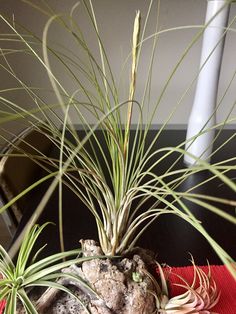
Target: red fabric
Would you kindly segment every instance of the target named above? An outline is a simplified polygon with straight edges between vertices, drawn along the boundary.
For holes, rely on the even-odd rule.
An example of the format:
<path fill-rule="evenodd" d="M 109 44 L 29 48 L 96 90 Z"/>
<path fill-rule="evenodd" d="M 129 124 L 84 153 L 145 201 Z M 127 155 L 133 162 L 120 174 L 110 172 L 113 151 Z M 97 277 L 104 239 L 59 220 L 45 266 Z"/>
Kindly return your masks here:
<path fill-rule="evenodd" d="M 218 288 L 221 293 L 220 299 L 218 303 L 211 311 L 221 314 L 236 314 L 236 282 L 235 280 L 228 271 L 225 266 L 221 265 L 215 266 L 210 266 L 212 276 L 217 285 Z M 171 268 L 172 273 L 175 273 L 182 277 L 190 284 L 192 283 L 193 275 L 193 269 L 192 265 L 187 267 L 175 267 Z M 173 286 L 173 282 L 178 283 L 184 283 L 176 276 L 172 275 L 170 279 L 172 281 L 171 288 L 171 297 L 179 294 L 184 292 L 182 287 Z M 208 273 L 208 266 L 202 266 L 198 268 L 201 268 L 204 272 Z"/>
<path fill-rule="evenodd" d="M 2 314 L 4 310 L 5 306 L 5 302 L 6 304 L 5 300 L 1 301 L 0 302 L 0 314 Z"/>
<path fill-rule="evenodd" d="M 0 302 L 0 314 L 2 314 L 4 310 L 6 302 L 7 301 L 3 300 L 1 301 Z M 0 278 L 1 280 L 2 276 L 0 273 Z"/>

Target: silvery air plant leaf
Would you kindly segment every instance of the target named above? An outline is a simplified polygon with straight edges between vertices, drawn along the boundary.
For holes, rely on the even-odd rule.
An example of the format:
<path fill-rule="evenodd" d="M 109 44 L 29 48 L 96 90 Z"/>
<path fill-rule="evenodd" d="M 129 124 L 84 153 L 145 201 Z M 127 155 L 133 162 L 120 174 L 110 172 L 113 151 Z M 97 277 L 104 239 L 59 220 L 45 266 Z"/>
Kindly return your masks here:
<path fill-rule="evenodd" d="M 207 274 L 193 263 L 193 269 L 194 275 L 192 284 L 190 285 L 181 277 L 179 275 L 175 274 L 178 278 L 180 278 L 183 284 L 173 284 L 186 289 L 186 292 L 174 297 L 170 298 L 168 292 L 167 288 L 166 277 L 163 270 L 159 264 L 158 268 L 161 280 L 161 292 L 158 296 L 157 305 L 158 309 L 158 313 L 167 314 L 187 314 L 191 313 L 200 314 L 218 314 L 210 310 L 218 303 L 220 297 L 220 293 L 213 278 L 212 277 L 210 269 L 210 266 Z"/>

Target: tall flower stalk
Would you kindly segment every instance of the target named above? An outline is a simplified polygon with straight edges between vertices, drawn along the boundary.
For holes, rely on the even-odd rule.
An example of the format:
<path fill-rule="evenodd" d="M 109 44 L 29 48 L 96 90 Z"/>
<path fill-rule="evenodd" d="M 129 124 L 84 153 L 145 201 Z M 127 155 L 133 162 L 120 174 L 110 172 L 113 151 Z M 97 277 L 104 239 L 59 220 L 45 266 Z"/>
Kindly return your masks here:
<path fill-rule="evenodd" d="M 140 24 L 141 18 L 140 11 L 138 11 L 135 18 L 134 25 L 133 35 L 132 48 L 132 59 L 131 74 L 131 78 L 129 94 L 129 101 L 127 113 L 127 120 L 125 137 L 124 148 L 124 157 L 126 157 L 126 153 L 128 145 L 130 129 L 132 117 L 133 106 L 133 102 L 135 90 L 137 69 L 137 61 L 138 49 L 140 30 Z"/>

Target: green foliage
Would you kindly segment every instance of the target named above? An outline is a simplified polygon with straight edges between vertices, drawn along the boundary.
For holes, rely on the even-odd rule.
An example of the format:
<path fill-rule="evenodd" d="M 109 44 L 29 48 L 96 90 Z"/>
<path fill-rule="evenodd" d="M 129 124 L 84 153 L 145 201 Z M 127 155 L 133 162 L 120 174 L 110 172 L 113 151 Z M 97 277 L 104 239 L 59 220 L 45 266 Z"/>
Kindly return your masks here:
<path fill-rule="evenodd" d="M 32 251 L 38 237 L 47 224 L 45 224 L 40 227 L 36 225 L 26 234 L 20 248 L 17 260 L 15 266 L 9 255 L 1 245 L 0 248 L 0 274 L 4 277 L 0 281 L 0 300 L 6 299 L 6 304 L 5 313 L 16 313 L 17 301 L 20 301 L 24 307 L 26 313 L 37 313 L 37 307 L 29 298 L 28 293 L 32 287 L 39 286 L 48 288 L 51 287 L 64 291 L 75 297 L 84 307 L 86 309 L 82 302 L 66 287 L 55 281 L 58 279 L 66 275 L 59 271 L 62 269 L 74 264 L 79 264 L 87 260 L 91 259 L 91 257 L 81 257 L 82 250 L 78 249 L 52 255 L 37 261 L 35 259 L 40 251 L 37 252 L 31 260 Z M 70 274 L 66 274 L 67 277 L 72 279 L 91 291 L 93 290 L 78 276 Z M 70 258 L 66 261 L 62 260 L 66 258 Z"/>

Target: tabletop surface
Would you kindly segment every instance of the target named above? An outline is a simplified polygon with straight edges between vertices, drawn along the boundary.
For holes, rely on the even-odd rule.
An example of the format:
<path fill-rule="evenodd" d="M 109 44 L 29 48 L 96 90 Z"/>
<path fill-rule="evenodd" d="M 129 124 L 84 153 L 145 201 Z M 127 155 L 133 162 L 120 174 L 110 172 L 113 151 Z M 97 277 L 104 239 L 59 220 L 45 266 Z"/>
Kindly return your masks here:
<path fill-rule="evenodd" d="M 176 216 L 169 215 L 167 216 L 163 215 L 156 220 L 145 232 L 138 242 L 137 245 L 154 251 L 157 260 L 162 263 L 166 263 L 172 266 L 182 266 L 190 264 L 190 252 L 198 265 L 205 265 L 208 259 L 210 264 L 220 264 L 221 262 L 211 247 L 203 237 L 191 226 Z M 92 216 L 82 203 L 78 199 L 68 188 L 63 187 L 63 209 L 64 231 L 65 245 L 66 249 L 71 249 L 79 246 L 79 239 L 97 239 L 96 225 Z M 189 204 L 190 208 L 213 238 L 236 260 L 236 226 L 213 214 L 197 205 Z M 206 194 L 235 200 L 235 193 L 227 187 L 216 180 L 212 180 L 195 191 Z M 59 251 L 59 238 L 57 226 L 53 225 L 49 225 L 39 239 L 38 245 L 42 246 L 46 241 L 47 245 L 44 255 Z M 42 197 L 48 186 L 49 182 L 43 184 L 30 195 L 27 208 L 19 225 L 16 235 L 17 236 L 31 215 Z M 38 222 L 41 224 L 47 221 L 51 221 L 58 225 L 58 191 L 54 192 Z M 185 130 L 165 130 L 156 144 L 160 147 L 169 146 L 176 146 L 184 140 L 185 134 Z M 223 148 L 218 151 L 212 158 L 212 162 L 216 162 L 226 158 L 234 157 L 235 154 L 236 140 L 234 139 Z M 178 188 L 181 191 L 185 191 L 192 186 L 210 177 L 209 173 L 205 171 L 191 176 Z M 218 138 L 214 147 L 220 147 L 221 143 L 235 132 L 231 130 L 225 130 Z M 167 162 L 155 170 L 157 173 L 176 161 L 177 155 L 173 154 Z M 181 158 L 175 165 L 176 169 L 185 167 Z M 58 156 L 58 151 L 52 147 L 51 156 Z M 151 130 L 149 136 L 150 141 L 154 136 L 157 131 Z M 233 171 L 227 175 L 231 177 L 236 177 L 236 173 Z M 229 212 L 228 206 L 222 204 L 222 209 Z M 231 208 L 231 213 L 236 214 L 234 213 Z"/>

